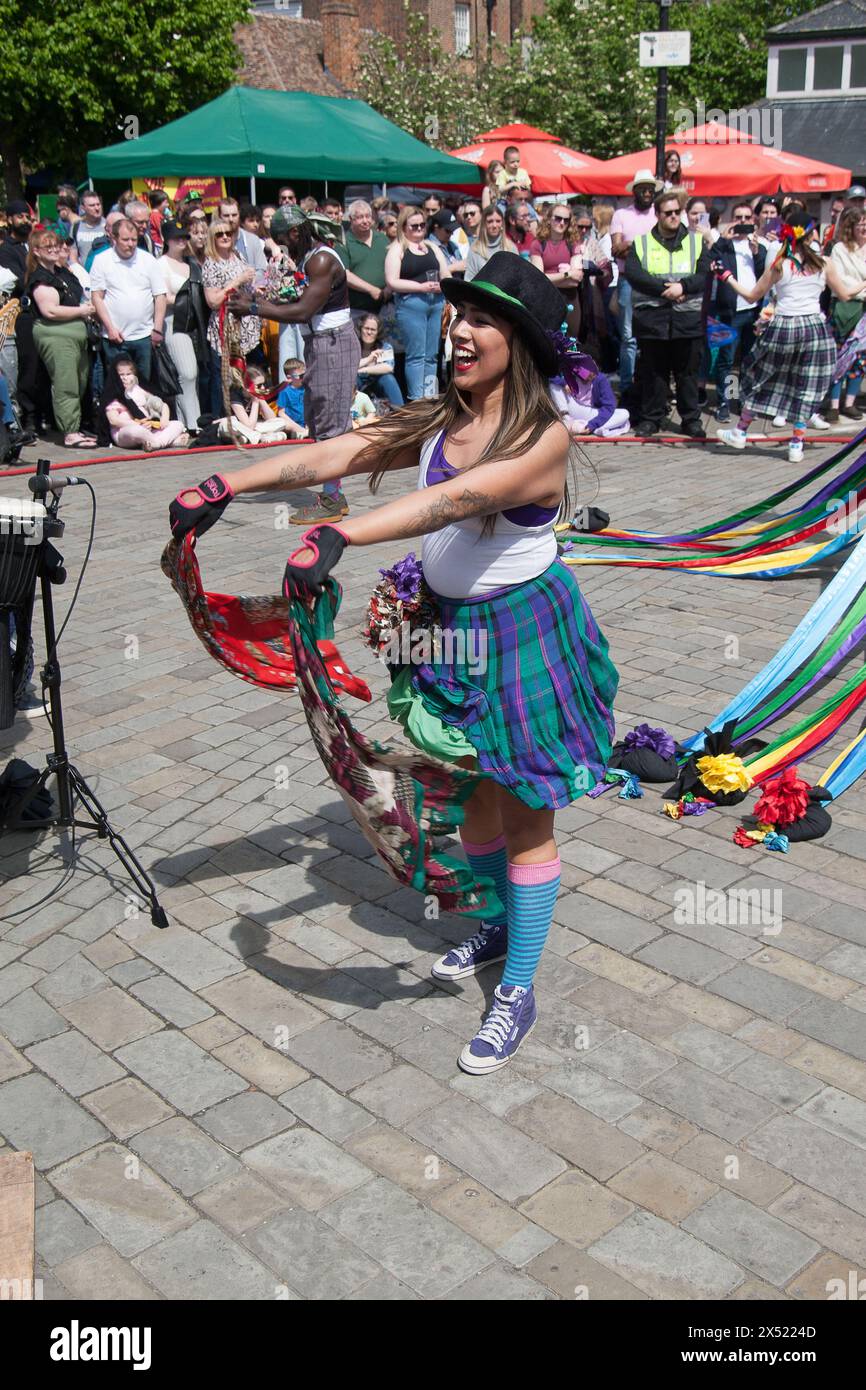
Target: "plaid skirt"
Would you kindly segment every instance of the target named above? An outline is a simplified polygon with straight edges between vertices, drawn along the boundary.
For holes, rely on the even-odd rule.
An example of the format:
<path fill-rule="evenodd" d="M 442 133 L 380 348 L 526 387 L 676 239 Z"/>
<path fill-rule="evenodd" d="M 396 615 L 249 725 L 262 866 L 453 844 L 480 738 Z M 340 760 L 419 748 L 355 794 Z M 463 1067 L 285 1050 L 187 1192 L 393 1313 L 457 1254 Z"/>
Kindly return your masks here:
<path fill-rule="evenodd" d="M 751 350 L 743 363 L 740 386 L 740 398 L 743 405 L 755 414 L 767 416 L 782 415 L 792 421 L 807 421 L 819 408 L 833 381 L 837 352 L 830 327 L 822 315 L 781 316 L 777 314 Z"/>
<path fill-rule="evenodd" d="M 608 655 L 608 647 L 570 569 L 557 560 L 537 579 L 473 600 L 452 600 L 436 595 L 444 637 L 442 655 L 414 667 L 410 685 L 428 713 L 461 732 L 474 749 L 481 769 L 532 808 L 561 808 L 591 789 L 603 776 L 613 742 L 613 703 L 619 677 Z"/>

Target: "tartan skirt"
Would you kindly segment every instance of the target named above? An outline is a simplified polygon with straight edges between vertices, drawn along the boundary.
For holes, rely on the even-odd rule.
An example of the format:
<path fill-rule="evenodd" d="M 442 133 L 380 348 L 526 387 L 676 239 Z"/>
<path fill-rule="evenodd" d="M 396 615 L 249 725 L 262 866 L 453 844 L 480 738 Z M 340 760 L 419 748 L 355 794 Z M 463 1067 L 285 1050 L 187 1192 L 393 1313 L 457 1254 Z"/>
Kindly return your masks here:
<path fill-rule="evenodd" d="M 435 595 L 444 639 L 442 654 L 411 668 L 411 698 L 421 701 L 426 716 L 432 716 L 464 740 L 449 740 L 455 751 L 465 739 L 477 757 L 479 768 L 532 808 L 565 807 L 600 781 L 611 752 L 614 727 L 612 709 L 619 678 L 602 635 L 571 570 L 557 559 L 539 578 L 476 599 L 455 600 Z M 401 698 L 401 709 L 391 708 L 412 739 L 414 725 Z M 430 719 L 426 718 L 425 747 L 429 749 Z"/>
<path fill-rule="evenodd" d="M 740 386 L 740 398 L 743 405 L 755 414 L 767 416 L 781 415 L 792 421 L 807 421 L 819 408 L 833 382 L 837 351 L 829 325 L 822 315 L 782 316 L 777 314 L 753 347 L 743 363 Z"/>

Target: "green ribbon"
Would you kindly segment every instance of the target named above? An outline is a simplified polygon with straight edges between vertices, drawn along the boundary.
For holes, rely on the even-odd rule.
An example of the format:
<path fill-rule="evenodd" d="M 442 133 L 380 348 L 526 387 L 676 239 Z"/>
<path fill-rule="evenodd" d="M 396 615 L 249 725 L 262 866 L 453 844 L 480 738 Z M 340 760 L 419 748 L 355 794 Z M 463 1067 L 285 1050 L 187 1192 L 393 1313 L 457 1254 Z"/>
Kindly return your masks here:
<path fill-rule="evenodd" d="M 522 309 L 527 312 L 526 307 L 520 300 L 512 296 L 491 283 L 476 278 L 467 283 L 482 289 Z"/>

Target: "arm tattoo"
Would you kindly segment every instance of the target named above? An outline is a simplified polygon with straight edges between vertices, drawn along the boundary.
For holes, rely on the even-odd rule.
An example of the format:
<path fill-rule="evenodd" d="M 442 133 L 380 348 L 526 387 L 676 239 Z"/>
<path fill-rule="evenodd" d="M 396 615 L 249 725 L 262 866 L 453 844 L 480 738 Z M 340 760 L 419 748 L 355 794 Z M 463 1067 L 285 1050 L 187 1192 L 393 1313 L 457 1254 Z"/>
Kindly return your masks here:
<path fill-rule="evenodd" d="M 421 509 L 413 523 L 411 534 L 423 534 L 441 529 L 448 525 L 471 516 L 491 514 L 499 510 L 496 501 L 490 495 L 465 488 L 460 498 L 443 497 Z"/>
<path fill-rule="evenodd" d="M 316 470 L 301 463 L 283 465 L 278 480 L 278 485 L 288 488 L 298 488 L 307 486 L 318 481 Z"/>

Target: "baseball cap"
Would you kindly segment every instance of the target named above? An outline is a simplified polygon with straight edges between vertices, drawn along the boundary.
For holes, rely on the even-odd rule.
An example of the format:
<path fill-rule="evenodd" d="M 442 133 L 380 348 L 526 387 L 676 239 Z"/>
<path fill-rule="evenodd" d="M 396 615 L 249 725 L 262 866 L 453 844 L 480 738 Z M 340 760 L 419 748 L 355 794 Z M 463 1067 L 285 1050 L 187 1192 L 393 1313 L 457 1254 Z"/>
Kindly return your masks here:
<path fill-rule="evenodd" d="M 853 185 L 848 191 L 846 195 L 848 199 L 866 198 L 866 187 L 859 185 Z"/>
<path fill-rule="evenodd" d="M 31 209 L 26 201 L 18 199 L 19 200 L 12 200 L 6 204 L 6 212 L 7 216 L 18 215 L 32 215 Z"/>
<path fill-rule="evenodd" d="M 459 225 L 457 219 L 451 210 L 443 208 L 431 217 L 429 225 L 432 227 L 441 227 L 451 231 Z"/>

